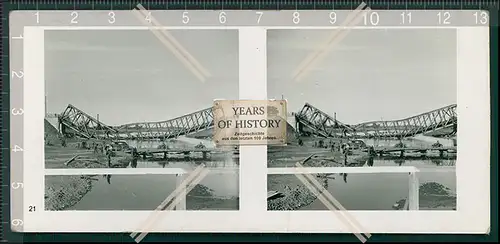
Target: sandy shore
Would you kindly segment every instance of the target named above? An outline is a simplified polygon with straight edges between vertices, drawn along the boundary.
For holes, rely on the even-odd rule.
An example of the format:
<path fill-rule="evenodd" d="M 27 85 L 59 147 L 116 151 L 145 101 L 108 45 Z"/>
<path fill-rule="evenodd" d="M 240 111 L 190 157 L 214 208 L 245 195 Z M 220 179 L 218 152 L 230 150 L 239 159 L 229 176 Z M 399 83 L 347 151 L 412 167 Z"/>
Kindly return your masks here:
<path fill-rule="evenodd" d="M 303 164 L 306 167 L 360 167 L 366 164 L 369 157 L 367 153 L 359 151 L 354 151 L 352 155 L 348 155 L 347 164 L 344 164 L 344 156 L 339 152 L 333 152 L 327 149 L 295 146 L 289 146 L 282 148 L 270 148 L 268 155 L 268 167 L 297 167 L 294 165 L 314 153 L 314 155 L 310 160 Z M 268 175 L 268 191 L 279 191 L 284 197 L 268 200 L 268 210 L 297 210 L 314 202 L 317 197 L 308 189 L 303 184 L 295 175 Z M 436 183 L 427 183 L 420 186 L 420 209 L 425 210 L 451 210 L 456 209 L 456 197 L 443 187 Z M 327 187 L 327 174 L 314 174 L 315 179 L 325 188 Z M 403 199 L 395 203 L 394 209 L 402 209 L 406 200 Z"/>
<path fill-rule="evenodd" d="M 45 176 L 45 210 L 50 211 L 65 210 L 77 204 L 86 194 L 92 190 L 93 181 L 102 180 L 97 176 L 62 176 Z M 66 147 L 50 145 L 45 148 L 45 168 L 108 168 L 107 157 L 101 153 L 94 153 L 93 150 L 82 149 L 70 144 Z M 215 205 L 217 210 L 234 210 L 239 208 L 239 198 L 231 198 L 223 199 L 212 195 L 210 189 L 202 185 L 197 185 L 188 195 L 187 208 L 191 210 L 202 210 L 213 209 Z M 111 168 L 124 168 L 128 166 L 132 160 L 131 156 L 124 154 L 120 154 L 112 158 L 111 163 Z"/>
<path fill-rule="evenodd" d="M 295 164 L 303 160 L 314 153 L 313 157 L 302 165 L 305 167 L 331 167 L 360 166 L 364 165 L 369 156 L 365 153 L 355 151 L 352 155 L 348 155 L 347 164 L 344 164 L 345 159 L 342 153 L 337 151 L 333 153 L 330 149 L 320 148 L 313 148 L 302 146 L 291 145 L 283 148 L 270 148 L 268 155 L 268 167 L 296 167 Z M 268 210 L 296 210 L 308 205 L 315 201 L 317 197 L 294 175 L 268 175 L 268 191 L 277 191 L 283 194 L 283 197 L 266 201 L 268 205 Z M 327 179 L 325 174 L 314 174 L 313 177 L 321 184 L 324 189 L 327 187 Z"/>
<path fill-rule="evenodd" d="M 98 180 L 91 176 L 45 176 L 45 210 L 64 210 L 78 203 L 92 188 L 92 180 Z M 101 153 L 95 153 L 91 150 L 78 148 L 71 144 L 65 147 L 59 146 L 45 146 L 45 168 L 107 168 L 107 157 Z M 116 157 L 113 157 L 111 163 L 112 167 L 127 167 L 132 158 L 129 156 L 120 155 Z"/>

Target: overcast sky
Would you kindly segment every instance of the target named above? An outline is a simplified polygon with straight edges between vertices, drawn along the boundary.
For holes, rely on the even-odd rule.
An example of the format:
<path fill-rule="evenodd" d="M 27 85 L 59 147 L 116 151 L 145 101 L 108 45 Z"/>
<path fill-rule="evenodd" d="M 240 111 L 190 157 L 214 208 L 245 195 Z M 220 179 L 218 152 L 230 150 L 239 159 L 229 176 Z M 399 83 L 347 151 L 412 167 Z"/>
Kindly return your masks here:
<path fill-rule="evenodd" d="M 81 31 L 45 31 L 45 75 L 49 113 L 60 113 L 70 103 L 92 115 L 99 114 L 102 122 L 112 125 L 137 122 L 166 120 L 209 107 L 215 98 L 238 99 L 238 32 L 234 30 L 172 30 L 168 31 L 213 75 L 203 84 L 148 30 L 138 31 L 125 30 Z M 331 115 L 336 111 L 339 121 L 352 124 L 381 119 L 387 120 L 403 118 L 451 104 L 456 103 L 456 30 L 432 29 L 393 30 L 353 30 L 300 82 L 291 81 L 291 75 L 298 64 L 330 35 L 331 30 L 268 30 L 268 98 L 280 98 L 282 94 L 289 102 L 288 112 L 299 111 L 307 101 Z"/>
<path fill-rule="evenodd" d="M 187 51 L 213 75 L 203 84 L 148 30 L 112 30 L 85 30 L 81 31 L 45 31 L 45 78 L 48 97 L 48 113 L 61 113 L 69 103 L 94 116 L 99 113 L 100 120 L 109 125 L 115 125 L 136 122 L 168 120 L 198 110 L 210 107 L 215 98 L 238 99 L 238 32 L 234 30 L 173 30 L 169 31 Z"/>
<path fill-rule="evenodd" d="M 302 60 L 326 40 L 332 31 L 328 30 L 268 30 L 268 97 L 279 98 L 283 95 L 289 102 L 288 111 L 299 111 L 306 101 L 329 114 L 337 113 L 337 119 L 345 123 L 354 124 L 382 119 L 387 120 L 404 118 L 452 104 L 457 103 L 456 56 L 456 30 L 433 29 L 369 30 L 350 30 L 348 35 L 300 82 L 292 81 L 291 75 Z"/>

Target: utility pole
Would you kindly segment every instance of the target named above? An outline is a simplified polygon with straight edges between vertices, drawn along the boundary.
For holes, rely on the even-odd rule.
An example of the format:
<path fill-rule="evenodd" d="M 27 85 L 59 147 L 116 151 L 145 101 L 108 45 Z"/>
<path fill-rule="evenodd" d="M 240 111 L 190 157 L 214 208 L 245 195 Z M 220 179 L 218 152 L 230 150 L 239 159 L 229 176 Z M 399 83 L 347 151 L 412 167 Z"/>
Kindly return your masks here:
<path fill-rule="evenodd" d="M 48 113 L 47 115 L 48 111 L 48 94 L 46 85 L 46 81 L 44 79 L 44 87 L 45 99 L 44 103 L 45 103 L 44 109 L 45 109 L 44 113 L 45 111 L 45 117 L 47 117 Z"/>
<path fill-rule="evenodd" d="M 47 101 L 47 97 L 48 97 L 46 93 L 45 95 L 45 117 L 48 117 L 48 109 L 47 106 L 48 108 Z"/>

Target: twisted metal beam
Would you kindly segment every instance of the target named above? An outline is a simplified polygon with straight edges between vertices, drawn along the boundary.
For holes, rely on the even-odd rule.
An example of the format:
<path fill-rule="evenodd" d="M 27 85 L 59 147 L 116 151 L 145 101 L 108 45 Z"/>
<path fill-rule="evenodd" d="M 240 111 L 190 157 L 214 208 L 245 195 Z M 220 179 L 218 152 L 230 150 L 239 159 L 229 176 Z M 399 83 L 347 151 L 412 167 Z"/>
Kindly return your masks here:
<path fill-rule="evenodd" d="M 69 104 L 62 114 L 58 115 L 58 120 L 61 127 L 61 133 L 65 134 L 72 133 L 77 134 L 77 135 L 88 139 L 93 138 L 103 138 L 109 139 L 113 137 L 118 131 L 112 127 L 105 124 L 99 121 L 81 110 L 70 104 Z"/>
<path fill-rule="evenodd" d="M 363 123 L 356 125 L 346 125 L 308 103 L 306 103 L 302 109 L 294 115 L 297 123 L 297 129 L 300 133 L 309 132 L 324 137 L 374 138 L 401 138 L 408 137 L 445 128 L 452 128 L 452 133 L 456 133 L 457 120 L 456 105 L 451 105 L 404 119 L 391 121 L 375 121 Z M 90 139 L 127 140 L 140 140 L 169 139 L 202 131 L 213 127 L 213 113 L 212 108 L 203 109 L 180 117 L 165 121 L 157 122 L 134 123 L 117 126 L 108 126 L 70 104 L 62 114 L 58 116 L 63 134 L 73 133 L 79 136 Z"/>
<path fill-rule="evenodd" d="M 116 127 L 120 134 L 120 138 L 133 139 L 169 139 L 201 131 L 213 127 L 213 117 L 212 108 L 208 108 L 201 110 L 180 117 L 165 121 L 157 122 L 134 123 L 123 125 Z"/>
<path fill-rule="evenodd" d="M 457 123 L 456 104 L 454 104 L 407 118 L 398 120 L 388 121 L 375 121 L 359 124 L 354 127 L 356 133 L 355 137 L 366 138 L 400 138 L 409 137 L 428 132 L 435 131 L 435 130 L 450 127 L 455 127 Z M 456 133 L 456 127 L 452 130 Z"/>
<path fill-rule="evenodd" d="M 339 137 L 346 136 L 350 132 L 352 133 L 354 130 L 351 126 L 343 123 L 333 118 L 329 115 L 320 110 L 308 103 L 306 103 L 303 108 L 299 112 L 295 114 L 295 119 L 298 124 L 297 128 L 299 132 L 304 132 L 304 127 L 309 128 L 313 134 L 325 137 Z"/>
<path fill-rule="evenodd" d="M 433 131 L 444 128 L 453 128 L 452 133 L 456 132 L 457 119 L 456 110 L 456 104 L 448 106 L 407 118 L 399 120 L 387 121 L 375 121 L 363 123 L 354 126 L 343 124 L 310 104 L 306 103 L 300 112 L 296 114 L 296 119 L 298 126 L 299 132 L 307 132 L 303 129 L 307 128 L 314 134 L 325 137 L 338 137 L 363 138 L 400 138 L 409 137 L 424 133 Z"/>
<path fill-rule="evenodd" d="M 158 122 L 132 123 L 119 126 L 109 126 L 101 122 L 70 104 L 66 109 L 59 117 L 59 122 L 61 125 L 63 134 L 73 133 L 79 136 L 90 139 L 91 138 L 107 140 L 141 140 L 164 139 L 170 139 L 204 130 L 213 127 L 213 117 L 212 108 L 205 109 L 176 118 L 170 120 Z"/>

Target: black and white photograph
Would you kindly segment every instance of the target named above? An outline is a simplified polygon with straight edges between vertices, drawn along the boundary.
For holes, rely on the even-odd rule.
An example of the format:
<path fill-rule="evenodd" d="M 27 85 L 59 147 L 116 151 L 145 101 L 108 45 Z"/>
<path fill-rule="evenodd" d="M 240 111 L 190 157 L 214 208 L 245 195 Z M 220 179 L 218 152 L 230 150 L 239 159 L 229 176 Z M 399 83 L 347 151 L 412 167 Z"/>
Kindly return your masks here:
<path fill-rule="evenodd" d="M 238 99 L 238 30 L 196 30 L 192 29 L 158 30 L 117 30 L 45 30 L 45 124 L 44 128 L 45 166 L 46 171 L 62 172 L 66 169 L 92 169 L 95 174 L 45 174 L 45 211 L 75 210 L 153 210 L 167 198 L 187 175 L 200 166 L 213 170 L 188 192 L 184 200 L 175 209 L 190 210 L 239 210 L 239 157 L 238 148 L 216 148 L 212 140 L 213 115 L 212 108 L 214 99 Z M 138 173 L 109 174 L 99 173 L 112 168 L 133 171 Z M 167 174 L 165 169 L 172 169 L 172 173 Z"/>
<path fill-rule="evenodd" d="M 288 99 L 288 135 L 287 146 L 268 146 L 268 168 L 273 168 L 276 172 L 268 175 L 268 210 L 325 210 L 329 209 L 293 174 L 280 174 L 279 170 L 297 166 L 298 161 L 303 167 L 339 168 L 331 173 L 326 172 L 311 174 L 321 186 L 320 191 L 328 191 L 346 210 L 456 210 L 457 190 L 455 167 L 457 151 L 457 38 L 455 29 L 377 29 L 341 30 L 349 33 L 342 39 L 339 30 L 304 29 L 284 30 L 267 30 L 267 82 L 269 99 Z M 344 167 L 350 173 L 342 173 Z"/>

